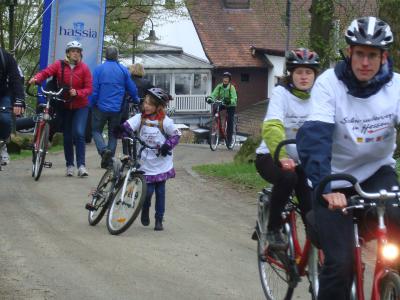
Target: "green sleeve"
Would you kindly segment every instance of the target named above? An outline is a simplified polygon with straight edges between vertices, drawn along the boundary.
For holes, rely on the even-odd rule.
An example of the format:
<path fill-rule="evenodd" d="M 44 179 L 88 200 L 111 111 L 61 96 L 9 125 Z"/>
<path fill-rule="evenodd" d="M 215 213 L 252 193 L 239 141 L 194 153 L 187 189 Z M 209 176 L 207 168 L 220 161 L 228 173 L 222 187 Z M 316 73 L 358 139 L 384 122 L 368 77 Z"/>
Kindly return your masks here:
<path fill-rule="evenodd" d="M 285 130 L 282 121 L 281 121 L 277 119 L 273 119 L 273 120 L 264 121 L 263 123 L 262 130 L 262 137 L 268 148 L 273 158 L 277 146 L 281 141 L 286 139 L 285 134 Z M 280 152 L 280 154 L 279 159 L 283 158 L 287 157 L 287 155 L 284 147 Z"/>
<path fill-rule="evenodd" d="M 211 96 L 214 100 L 219 98 L 219 93 L 220 85 L 222 84 L 218 84 L 214 89 L 211 95 Z"/>
<path fill-rule="evenodd" d="M 230 106 L 237 106 L 237 93 L 235 88 L 232 84 L 230 88 L 231 90 L 231 94 L 230 92 L 231 97 L 230 101 Z"/>

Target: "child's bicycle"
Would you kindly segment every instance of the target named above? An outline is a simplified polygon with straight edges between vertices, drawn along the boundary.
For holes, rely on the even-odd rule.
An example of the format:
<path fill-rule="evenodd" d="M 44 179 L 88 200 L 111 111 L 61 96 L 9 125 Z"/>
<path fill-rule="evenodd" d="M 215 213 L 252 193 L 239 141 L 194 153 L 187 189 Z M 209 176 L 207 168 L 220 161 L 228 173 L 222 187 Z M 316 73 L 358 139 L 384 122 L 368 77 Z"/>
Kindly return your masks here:
<path fill-rule="evenodd" d="M 381 190 L 375 193 L 370 193 L 364 192 L 355 178 L 348 174 L 334 174 L 326 177 L 322 180 L 317 189 L 316 196 L 320 198 L 325 187 L 329 182 L 341 180 L 347 181 L 351 183 L 358 195 L 353 196 L 348 199 L 348 206 L 341 211 L 346 212 L 351 212 L 354 210 L 370 211 L 369 212 L 375 211 L 377 220 L 377 226 L 373 232 L 373 236 L 377 239 L 377 243 L 376 260 L 372 286 L 371 300 L 396 300 L 400 299 L 400 278 L 398 270 L 399 262 L 399 249 L 398 245 L 389 242 L 385 220 L 385 210 L 394 207 L 399 207 L 400 201 L 400 193 L 398 187 L 394 187 L 392 191 Z M 359 222 L 361 218 L 353 213 L 354 231 L 354 273 L 351 294 L 351 299 L 364 300 L 364 265 L 362 259 L 362 251 L 359 233 Z"/>
<path fill-rule="evenodd" d="M 152 147 L 143 142 L 138 136 L 133 137 L 125 137 L 122 141 L 124 149 L 127 149 L 128 155 L 123 156 L 120 161 L 114 159 L 113 167 L 106 170 L 97 187 L 92 193 L 92 198 L 91 203 L 86 204 L 86 209 L 89 209 L 88 218 L 89 224 L 93 226 L 98 224 L 108 209 L 107 221 L 106 221 L 109 232 L 114 235 L 120 234 L 127 230 L 137 217 L 143 205 L 146 195 L 147 187 L 143 172 L 139 170 L 142 151 L 146 148 L 159 151 L 159 147 Z M 141 145 L 137 151 L 137 144 Z"/>
<path fill-rule="evenodd" d="M 50 121 L 52 120 L 51 109 L 51 104 L 55 101 L 59 101 L 64 102 L 66 101 L 58 97 L 63 93 L 63 88 L 62 88 L 55 92 L 46 90 L 40 87 L 41 94 L 46 96 L 46 103 L 41 104 L 39 107 L 40 111 L 34 118 L 35 123 L 33 144 L 32 151 L 32 177 L 34 177 L 35 181 L 38 181 L 41 175 L 43 167 L 52 168 L 52 162 L 46 162 L 45 159 L 47 153 L 49 140 L 50 126 Z M 40 96 L 40 92 L 36 95 L 29 92 L 29 85 L 27 91 L 29 95 L 33 96 Z"/>
<path fill-rule="evenodd" d="M 227 138 L 227 114 L 225 114 L 225 118 L 222 122 L 221 112 L 223 104 L 223 100 L 215 100 L 211 97 L 207 97 L 205 101 L 209 104 L 212 104 L 211 127 L 210 126 L 209 140 L 210 150 L 215 151 L 219 144 L 220 139 L 224 139 L 226 147 L 230 150 L 233 149 L 236 143 L 237 127 L 237 117 L 235 114 L 234 119 L 232 135 L 232 139 L 231 143 L 228 143 Z"/>
<path fill-rule="evenodd" d="M 271 188 L 265 188 L 259 193 L 258 206 L 258 218 L 256 224 L 256 230 L 252 238 L 257 240 L 257 252 L 259 273 L 262 286 L 265 295 L 268 300 L 290 300 L 294 295 L 294 291 L 303 276 L 309 280 L 309 291 L 311 295 L 311 299 L 316 299 L 318 292 L 319 282 L 318 280 L 320 255 L 317 248 L 313 246 L 303 230 L 303 232 L 298 231 L 298 220 L 301 220 L 300 215 L 300 210 L 292 195 L 282 214 L 283 222 L 283 232 L 288 242 L 288 248 L 283 251 L 269 249 L 266 238 L 269 213 L 269 206 L 271 195 Z M 295 139 L 282 141 L 278 145 L 274 157 L 275 162 L 279 162 L 279 154 L 282 147 L 288 144 L 295 144 Z"/>

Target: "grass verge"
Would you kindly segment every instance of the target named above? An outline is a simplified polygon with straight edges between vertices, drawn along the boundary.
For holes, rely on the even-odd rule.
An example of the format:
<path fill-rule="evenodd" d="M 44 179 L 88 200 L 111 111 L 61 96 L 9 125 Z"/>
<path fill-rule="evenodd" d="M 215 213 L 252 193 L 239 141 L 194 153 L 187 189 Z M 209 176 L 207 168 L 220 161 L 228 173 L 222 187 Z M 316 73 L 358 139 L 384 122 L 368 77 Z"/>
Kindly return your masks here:
<path fill-rule="evenodd" d="M 10 153 L 10 159 L 13 160 L 18 160 L 30 157 L 32 157 L 32 150 L 22 150 L 20 154 Z M 48 152 L 51 153 L 53 153 L 63 151 L 63 145 L 57 145 L 52 147 L 51 147 Z"/>
<path fill-rule="evenodd" d="M 259 176 L 255 168 L 254 164 L 242 163 L 237 163 L 233 162 L 231 163 L 217 164 L 213 164 L 194 166 L 192 169 L 202 175 L 219 178 L 225 180 L 241 187 L 247 188 L 253 190 L 260 190 L 266 186 L 266 182 Z"/>

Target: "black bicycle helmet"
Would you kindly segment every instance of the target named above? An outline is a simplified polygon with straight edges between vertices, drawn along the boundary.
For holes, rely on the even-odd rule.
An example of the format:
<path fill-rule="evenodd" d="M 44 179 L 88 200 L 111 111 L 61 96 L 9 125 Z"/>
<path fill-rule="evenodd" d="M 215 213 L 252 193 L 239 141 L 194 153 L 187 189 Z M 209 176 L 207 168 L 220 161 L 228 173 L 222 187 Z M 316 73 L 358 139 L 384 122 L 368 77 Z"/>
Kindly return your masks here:
<path fill-rule="evenodd" d="M 169 101 L 172 100 L 172 96 L 165 92 L 163 89 L 159 88 L 151 88 L 147 90 L 147 94 L 149 94 L 155 98 L 159 103 L 165 106 L 166 106 Z"/>
<path fill-rule="evenodd" d="M 292 50 L 287 53 L 286 58 L 286 68 L 289 72 L 290 71 L 297 67 L 301 66 L 302 67 L 309 67 L 316 70 L 319 68 L 320 64 L 320 60 L 318 54 L 315 52 L 305 48 L 297 48 L 299 49 Z"/>
<path fill-rule="evenodd" d="M 368 16 L 370 17 L 364 17 L 353 20 L 345 33 L 345 37 L 347 44 L 352 45 L 361 45 L 370 46 L 385 50 L 393 43 L 393 35 L 389 25 L 385 22 L 375 17 Z"/>
<path fill-rule="evenodd" d="M 226 72 L 223 73 L 223 77 L 228 77 L 231 81 L 232 75 L 231 73 L 226 71 Z"/>

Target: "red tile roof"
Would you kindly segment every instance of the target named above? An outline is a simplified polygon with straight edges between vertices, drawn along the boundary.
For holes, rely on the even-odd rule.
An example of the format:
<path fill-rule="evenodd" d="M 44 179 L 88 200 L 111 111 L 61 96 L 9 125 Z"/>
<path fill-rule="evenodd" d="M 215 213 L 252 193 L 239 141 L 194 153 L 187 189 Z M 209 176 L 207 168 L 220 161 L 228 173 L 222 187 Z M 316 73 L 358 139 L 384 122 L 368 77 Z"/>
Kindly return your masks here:
<path fill-rule="evenodd" d="M 272 7 L 267 7 L 268 1 L 262 0 L 251 0 L 251 9 L 225 9 L 222 0 L 198 0 L 187 6 L 195 27 L 198 33 L 205 52 L 210 62 L 218 68 L 229 67 L 266 67 L 265 62 L 257 56 L 255 57 L 251 55 L 251 46 L 259 48 L 284 51 L 286 43 L 286 33 L 287 29 L 285 25 L 282 17 L 285 13 L 286 5 L 286 1 L 282 1 L 283 4 Z M 296 40 L 301 33 L 307 32 L 308 37 L 308 28 L 302 28 L 301 24 L 309 24 L 308 20 L 304 21 L 304 18 L 309 19 L 309 15 L 308 11 L 310 0 L 294 1 L 295 2 L 301 2 L 301 6 L 292 4 L 291 41 Z"/>

